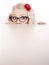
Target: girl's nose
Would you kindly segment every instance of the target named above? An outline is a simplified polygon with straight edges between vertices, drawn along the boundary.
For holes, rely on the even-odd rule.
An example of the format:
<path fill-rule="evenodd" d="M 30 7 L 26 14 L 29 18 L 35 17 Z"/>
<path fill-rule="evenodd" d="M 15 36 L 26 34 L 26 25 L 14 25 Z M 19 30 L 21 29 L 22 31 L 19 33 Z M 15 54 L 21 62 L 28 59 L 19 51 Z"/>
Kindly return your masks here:
<path fill-rule="evenodd" d="M 17 20 L 17 24 L 20 24 L 20 22 L 21 21 Z"/>

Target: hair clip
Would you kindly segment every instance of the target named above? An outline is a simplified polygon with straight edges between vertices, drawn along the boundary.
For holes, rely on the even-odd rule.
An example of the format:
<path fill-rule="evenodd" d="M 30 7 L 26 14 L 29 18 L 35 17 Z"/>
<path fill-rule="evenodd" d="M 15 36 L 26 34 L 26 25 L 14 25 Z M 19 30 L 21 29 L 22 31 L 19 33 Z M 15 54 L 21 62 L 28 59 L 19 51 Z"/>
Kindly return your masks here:
<path fill-rule="evenodd" d="M 29 4 L 25 4 L 24 6 L 27 11 L 30 11 L 31 10 L 31 6 Z"/>

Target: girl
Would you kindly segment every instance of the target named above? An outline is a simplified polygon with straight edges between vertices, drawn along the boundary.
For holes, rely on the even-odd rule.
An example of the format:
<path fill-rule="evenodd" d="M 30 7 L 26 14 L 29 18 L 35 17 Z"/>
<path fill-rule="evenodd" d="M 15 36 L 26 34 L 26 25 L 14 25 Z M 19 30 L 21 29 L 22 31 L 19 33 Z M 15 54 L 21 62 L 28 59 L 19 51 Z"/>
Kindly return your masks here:
<path fill-rule="evenodd" d="M 9 23 L 14 24 L 12 23 L 19 24 L 37 24 L 35 23 L 40 24 L 46 24 L 42 22 L 37 23 L 35 19 L 35 15 L 34 12 L 29 4 L 26 4 L 20 3 L 16 5 L 12 8 L 12 11 L 9 16 L 8 19 L 9 22 L 7 23 L 11 24 Z"/>

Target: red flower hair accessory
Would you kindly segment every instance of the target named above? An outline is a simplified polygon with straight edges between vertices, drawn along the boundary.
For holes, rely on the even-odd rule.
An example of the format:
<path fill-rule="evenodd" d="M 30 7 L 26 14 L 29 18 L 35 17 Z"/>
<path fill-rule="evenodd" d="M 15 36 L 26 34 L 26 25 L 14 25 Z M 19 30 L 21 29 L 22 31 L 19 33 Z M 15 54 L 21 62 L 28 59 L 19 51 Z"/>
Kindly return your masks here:
<path fill-rule="evenodd" d="M 29 4 L 25 4 L 24 6 L 27 11 L 30 11 L 31 10 L 31 6 Z"/>

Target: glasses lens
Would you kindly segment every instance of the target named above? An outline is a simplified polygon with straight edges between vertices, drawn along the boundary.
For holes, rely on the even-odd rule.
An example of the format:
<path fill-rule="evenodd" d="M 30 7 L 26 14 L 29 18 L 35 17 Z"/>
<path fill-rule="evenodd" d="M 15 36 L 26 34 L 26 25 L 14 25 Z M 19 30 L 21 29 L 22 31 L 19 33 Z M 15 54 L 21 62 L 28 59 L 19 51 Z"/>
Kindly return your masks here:
<path fill-rule="evenodd" d="M 12 16 L 12 21 L 15 22 L 17 21 L 17 17 L 16 16 Z"/>
<path fill-rule="evenodd" d="M 28 18 L 29 17 L 23 16 L 21 17 L 20 18 L 20 22 L 25 22 Z"/>

